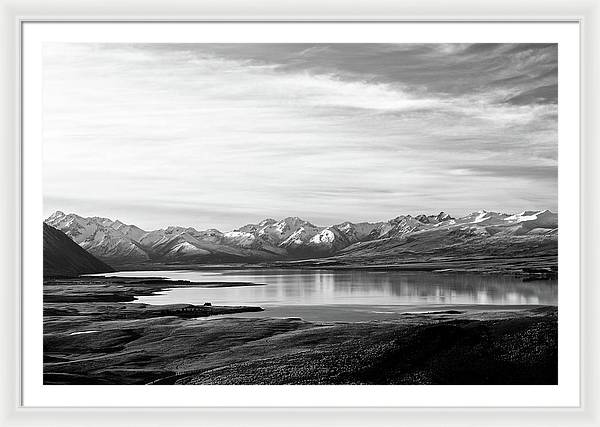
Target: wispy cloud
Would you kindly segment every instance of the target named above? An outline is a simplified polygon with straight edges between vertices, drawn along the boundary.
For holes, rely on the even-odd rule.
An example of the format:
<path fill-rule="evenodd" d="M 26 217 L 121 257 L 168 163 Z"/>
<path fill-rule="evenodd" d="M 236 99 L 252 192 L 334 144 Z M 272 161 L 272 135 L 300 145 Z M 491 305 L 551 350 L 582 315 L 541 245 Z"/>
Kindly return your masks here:
<path fill-rule="evenodd" d="M 44 173 L 45 211 L 59 209 L 124 218 L 149 229 L 173 223 L 229 229 L 268 216 L 302 215 L 316 222 L 384 219 L 403 213 L 444 210 L 459 214 L 482 207 L 507 211 L 540 207 L 556 209 L 557 122 L 556 117 L 556 45 L 182 45 L 76 44 L 46 44 L 44 51 Z"/>

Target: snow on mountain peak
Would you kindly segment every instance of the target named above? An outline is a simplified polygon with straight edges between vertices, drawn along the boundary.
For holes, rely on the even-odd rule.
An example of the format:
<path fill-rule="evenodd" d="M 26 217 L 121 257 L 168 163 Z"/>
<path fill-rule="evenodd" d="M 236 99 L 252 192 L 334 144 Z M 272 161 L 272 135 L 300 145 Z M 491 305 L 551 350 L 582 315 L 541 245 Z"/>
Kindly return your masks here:
<path fill-rule="evenodd" d="M 287 239 L 292 235 L 303 229 L 300 234 L 313 236 L 317 232 L 319 228 L 308 222 L 298 217 L 287 217 L 279 221 L 273 222 L 270 220 L 263 221 L 266 225 L 260 226 L 247 225 L 237 230 L 255 234 L 262 239 L 272 245 L 284 245 L 288 243 Z"/>
<path fill-rule="evenodd" d="M 528 229 L 539 227 L 542 228 L 554 228 L 558 227 L 558 215 L 548 210 L 542 210 L 540 211 L 524 211 L 518 214 L 512 215 L 505 218 L 505 221 L 512 224 L 522 224 Z"/>
<path fill-rule="evenodd" d="M 276 223 L 277 221 L 271 218 L 266 218 L 268 219 L 265 219 L 258 224 L 261 228 L 262 227 Z"/>
<path fill-rule="evenodd" d="M 444 221 L 454 219 L 450 214 L 446 213 L 443 211 L 441 211 L 436 217 L 438 221 Z"/>
<path fill-rule="evenodd" d="M 471 222 L 476 223 L 478 223 L 483 221 L 487 219 L 488 218 L 488 214 L 485 210 L 482 210 L 478 211 L 478 213 L 479 215 Z"/>
<path fill-rule="evenodd" d="M 57 210 L 52 214 L 45 220 L 46 222 L 58 219 L 66 216 L 65 213 L 59 210 Z"/>
<path fill-rule="evenodd" d="M 311 238 L 310 242 L 315 244 L 326 243 L 332 243 L 335 239 L 335 235 L 331 230 L 327 229 L 325 229 Z"/>

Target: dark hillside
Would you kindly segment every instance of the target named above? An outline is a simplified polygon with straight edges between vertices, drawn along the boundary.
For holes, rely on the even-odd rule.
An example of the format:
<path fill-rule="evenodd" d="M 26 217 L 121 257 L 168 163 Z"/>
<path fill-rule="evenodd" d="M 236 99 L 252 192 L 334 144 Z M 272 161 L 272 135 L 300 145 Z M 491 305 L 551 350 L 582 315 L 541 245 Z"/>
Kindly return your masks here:
<path fill-rule="evenodd" d="M 44 277 L 56 276 L 65 277 L 70 277 L 85 274 L 111 272 L 115 270 L 105 263 L 99 260 L 82 248 L 62 232 L 44 223 L 43 227 L 43 271 Z"/>

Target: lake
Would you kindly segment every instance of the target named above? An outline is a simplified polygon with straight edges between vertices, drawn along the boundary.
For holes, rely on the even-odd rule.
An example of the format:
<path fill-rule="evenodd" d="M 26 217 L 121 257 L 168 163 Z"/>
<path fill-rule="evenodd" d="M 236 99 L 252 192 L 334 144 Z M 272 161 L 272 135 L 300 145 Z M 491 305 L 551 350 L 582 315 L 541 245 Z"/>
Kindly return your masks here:
<path fill-rule="evenodd" d="M 197 282 L 252 282 L 260 285 L 216 288 L 203 288 L 194 286 L 168 289 L 152 296 L 140 296 L 136 302 L 151 304 L 171 304 L 178 303 L 201 304 L 209 302 L 215 305 L 260 305 L 266 312 L 252 315 L 295 316 L 322 320 L 326 318 L 363 318 L 366 312 L 368 317 L 382 317 L 398 313 L 400 308 L 426 309 L 430 307 L 438 307 L 461 305 L 470 306 L 490 306 L 557 305 L 557 280 L 534 281 L 524 282 L 519 278 L 510 276 L 460 273 L 441 273 L 414 271 L 323 270 L 262 269 L 237 269 L 231 270 L 125 271 L 102 275 L 126 277 L 160 277 L 172 280 L 185 280 Z M 321 312 L 323 307 L 330 313 L 325 318 Z"/>

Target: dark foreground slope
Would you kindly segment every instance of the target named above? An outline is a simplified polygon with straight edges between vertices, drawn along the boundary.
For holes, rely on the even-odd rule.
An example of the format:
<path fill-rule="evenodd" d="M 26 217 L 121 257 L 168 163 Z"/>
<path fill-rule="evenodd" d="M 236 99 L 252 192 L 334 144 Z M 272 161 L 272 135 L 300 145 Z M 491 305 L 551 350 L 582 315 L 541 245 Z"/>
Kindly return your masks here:
<path fill-rule="evenodd" d="M 58 276 L 65 277 L 86 274 L 110 272 L 115 270 L 105 263 L 99 260 L 82 248 L 62 232 L 44 223 L 43 226 L 43 273 L 45 277 L 52 276 Z"/>

